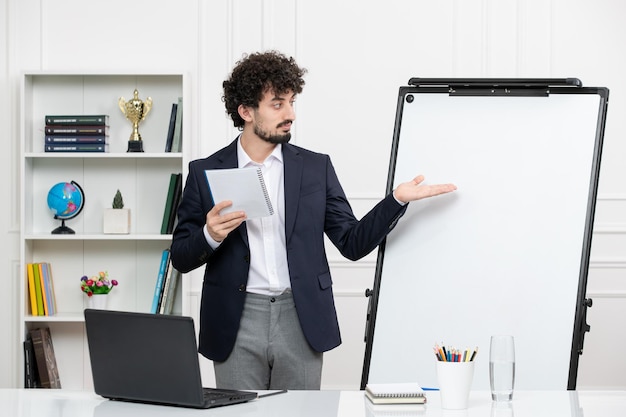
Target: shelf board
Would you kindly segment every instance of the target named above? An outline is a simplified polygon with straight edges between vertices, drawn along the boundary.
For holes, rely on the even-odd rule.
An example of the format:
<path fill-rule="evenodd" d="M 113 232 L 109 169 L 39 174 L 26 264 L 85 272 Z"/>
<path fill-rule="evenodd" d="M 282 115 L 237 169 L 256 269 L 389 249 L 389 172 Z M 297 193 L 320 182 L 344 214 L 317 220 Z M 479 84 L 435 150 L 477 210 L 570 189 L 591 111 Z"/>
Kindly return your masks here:
<path fill-rule="evenodd" d="M 165 152 L 159 153 L 137 152 L 127 152 L 123 153 L 117 152 L 108 153 L 96 152 L 89 153 L 89 152 L 29 152 L 24 155 L 25 157 L 34 159 L 39 158 L 50 158 L 54 159 L 77 158 L 102 159 L 182 159 L 182 153 L 178 152 Z"/>
<path fill-rule="evenodd" d="M 78 70 L 45 70 L 33 69 L 22 72 L 26 78 L 32 77 L 45 77 L 66 76 L 89 77 L 138 77 L 163 76 L 183 78 L 184 72 L 155 70 L 154 68 L 133 69 L 109 71 L 93 71 L 80 69 Z"/>
<path fill-rule="evenodd" d="M 111 234 L 65 234 L 37 233 L 35 234 L 26 234 L 24 237 L 25 240 L 35 241 L 50 240 L 75 240 L 82 241 L 86 240 L 99 241 L 115 240 L 134 241 L 168 241 L 172 239 L 172 234 Z"/>
<path fill-rule="evenodd" d="M 84 316 L 82 312 L 75 313 L 58 313 L 54 315 L 50 316 L 33 316 L 29 315 L 24 318 L 25 323 L 60 322 L 58 323 L 67 322 L 84 322 Z"/>

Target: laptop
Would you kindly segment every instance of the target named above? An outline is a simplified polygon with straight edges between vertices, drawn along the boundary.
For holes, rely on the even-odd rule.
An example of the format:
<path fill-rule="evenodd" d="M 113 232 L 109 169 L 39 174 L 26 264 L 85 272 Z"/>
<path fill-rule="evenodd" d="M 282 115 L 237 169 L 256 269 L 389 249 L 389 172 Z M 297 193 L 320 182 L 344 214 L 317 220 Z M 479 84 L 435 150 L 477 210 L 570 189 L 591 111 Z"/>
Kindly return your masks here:
<path fill-rule="evenodd" d="M 107 399 L 195 408 L 209 408 L 246 402 L 257 398 L 259 394 L 255 392 L 202 387 L 194 325 L 192 317 L 90 309 L 86 309 L 84 313 L 88 346 L 95 393 Z"/>

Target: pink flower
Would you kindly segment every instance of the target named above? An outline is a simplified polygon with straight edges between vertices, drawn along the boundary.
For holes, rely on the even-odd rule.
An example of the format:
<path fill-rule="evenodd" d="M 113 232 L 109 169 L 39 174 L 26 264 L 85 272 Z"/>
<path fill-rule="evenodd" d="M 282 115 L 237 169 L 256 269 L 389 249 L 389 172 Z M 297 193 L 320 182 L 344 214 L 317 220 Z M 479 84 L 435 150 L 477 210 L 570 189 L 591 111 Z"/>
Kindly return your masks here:
<path fill-rule="evenodd" d="M 90 297 L 95 294 L 107 294 L 111 291 L 113 287 L 119 285 L 119 282 L 116 280 L 109 280 L 107 272 L 100 271 L 98 274 L 90 278 L 86 276 L 81 276 L 81 290 L 86 293 L 88 297 Z"/>

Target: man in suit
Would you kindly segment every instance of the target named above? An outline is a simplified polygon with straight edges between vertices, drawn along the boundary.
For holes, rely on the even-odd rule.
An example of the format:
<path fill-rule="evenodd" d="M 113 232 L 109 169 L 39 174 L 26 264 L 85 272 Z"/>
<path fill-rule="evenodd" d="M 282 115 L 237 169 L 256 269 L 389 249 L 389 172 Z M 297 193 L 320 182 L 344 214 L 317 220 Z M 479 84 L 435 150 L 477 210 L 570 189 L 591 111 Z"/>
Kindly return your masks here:
<path fill-rule="evenodd" d="M 241 133 L 231 144 L 206 158 L 191 162 L 178 213 L 178 224 L 174 232 L 171 253 L 172 265 L 182 273 L 205 266 L 200 317 L 199 352 L 214 362 L 217 387 L 240 389 L 320 389 L 323 353 L 339 345 L 341 341 L 332 290 L 332 281 L 324 247 L 324 233 L 347 259 L 358 260 L 377 247 L 404 213 L 408 202 L 453 191 L 457 188 L 453 184 L 424 185 L 422 175 L 400 185 L 359 221 L 355 217 L 339 182 L 329 157 L 288 143 L 291 137 L 290 130 L 295 119 L 294 104 L 296 96 L 303 90 L 305 69 L 299 67 L 294 59 L 274 51 L 247 55 L 239 61 L 223 85 L 226 110 Z M 275 214 L 263 218 L 247 219 L 244 211 L 221 214 L 221 210 L 232 205 L 230 201 L 212 201 L 204 170 L 260 166 Z"/>

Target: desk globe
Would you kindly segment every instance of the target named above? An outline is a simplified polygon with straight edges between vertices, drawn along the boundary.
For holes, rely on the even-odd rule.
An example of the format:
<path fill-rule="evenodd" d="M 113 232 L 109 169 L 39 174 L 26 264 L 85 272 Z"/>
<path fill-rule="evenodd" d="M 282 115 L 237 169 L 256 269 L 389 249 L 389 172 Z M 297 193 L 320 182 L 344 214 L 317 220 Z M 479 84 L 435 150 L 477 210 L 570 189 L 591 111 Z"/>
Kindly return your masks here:
<path fill-rule="evenodd" d="M 75 231 L 65 225 L 65 221 L 76 217 L 82 210 L 84 206 L 84 194 L 82 189 L 79 184 L 74 181 L 62 182 L 56 184 L 51 187 L 48 193 L 47 200 L 48 207 L 53 213 L 55 219 L 61 219 L 61 225 L 53 230 L 51 234 L 75 234 Z"/>

